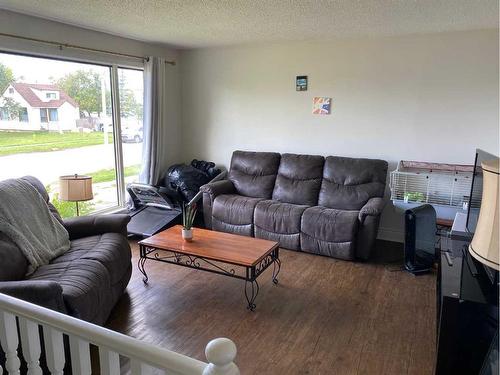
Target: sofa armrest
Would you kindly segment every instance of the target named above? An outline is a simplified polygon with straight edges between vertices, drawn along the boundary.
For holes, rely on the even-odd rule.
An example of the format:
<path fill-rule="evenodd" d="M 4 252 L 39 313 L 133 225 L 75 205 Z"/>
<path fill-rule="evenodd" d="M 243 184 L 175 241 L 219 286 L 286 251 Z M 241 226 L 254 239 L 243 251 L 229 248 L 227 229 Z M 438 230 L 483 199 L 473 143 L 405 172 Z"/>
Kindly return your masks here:
<path fill-rule="evenodd" d="M 215 199 L 218 195 L 235 193 L 236 190 L 233 183 L 229 180 L 221 180 L 210 183 L 201 186 L 200 191 L 203 195 L 203 212 L 205 227 L 212 230 L 212 212 L 213 204 Z"/>
<path fill-rule="evenodd" d="M 108 215 L 95 215 L 71 218 L 64 220 L 64 225 L 69 234 L 70 240 L 107 233 L 119 233 L 125 236 L 127 235 L 127 225 L 130 220 L 130 216 L 126 214 L 110 214 Z"/>
<path fill-rule="evenodd" d="M 64 313 L 67 313 L 62 294 L 62 289 L 61 285 L 54 281 L 44 280 L 21 280 L 19 281 L 6 281 L 0 282 L 0 293 L 8 295 L 47 308 Z"/>
<path fill-rule="evenodd" d="M 369 199 L 367 203 L 360 210 L 358 217 L 360 225 L 357 236 L 356 253 L 357 260 L 367 260 L 369 257 L 373 248 L 377 236 L 381 213 L 385 205 L 385 202 L 383 198 L 375 197 Z"/>
<path fill-rule="evenodd" d="M 361 209 L 358 216 L 360 223 L 364 223 L 365 220 L 367 216 L 380 216 L 385 205 L 385 202 L 383 198 L 375 197 L 374 198 L 370 198 L 368 201 Z"/>
<path fill-rule="evenodd" d="M 206 184 L 202 186 L 201 185 L 200 191 L 203 193 L 207 193 L 212 196 L 212 200 L 213 199 L 217 196 L 223 194 L 231 194 L 235 192 L 235 188 L 233 184 L 230 180 L 220 180 L 210 183 Z"/>

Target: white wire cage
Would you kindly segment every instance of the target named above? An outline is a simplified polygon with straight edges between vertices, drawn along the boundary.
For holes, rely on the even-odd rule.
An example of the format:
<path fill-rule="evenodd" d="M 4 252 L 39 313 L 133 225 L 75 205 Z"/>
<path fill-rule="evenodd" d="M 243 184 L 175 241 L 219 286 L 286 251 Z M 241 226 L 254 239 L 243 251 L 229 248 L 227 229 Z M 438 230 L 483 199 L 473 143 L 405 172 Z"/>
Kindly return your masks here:
<path fill-rule="evenodd" d="M 464 165 L 407 161 L 402 160 L 395 171 L 391 172 L 390 179 L 391 199 L 396 207 L 403 209 L 411 208 L 425 203 L 433 205 L 439 218 L 448 219 L 453 219 L 458 211 L 467 211 L 469 203 L 474 208 L 479 208 L 481 198 L 480 194 L 481 188 L 477 189 L 474 196 L 470 197 L 473 171 L 473 165 Z"/>

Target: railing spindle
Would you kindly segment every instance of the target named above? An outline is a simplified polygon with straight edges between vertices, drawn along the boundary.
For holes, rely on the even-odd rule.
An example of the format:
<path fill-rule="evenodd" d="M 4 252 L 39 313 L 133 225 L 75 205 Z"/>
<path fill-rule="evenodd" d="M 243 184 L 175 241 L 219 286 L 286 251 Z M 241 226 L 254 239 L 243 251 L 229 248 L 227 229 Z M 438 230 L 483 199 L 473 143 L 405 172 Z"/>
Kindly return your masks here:
<path fill-rule="evenodd" d="M 120 373 L 119 355 L 115 352 L 103 347 L 99 347 L 99 354 L 101 374 L 114 375 L 119 375 Z"/>
<path fill-rule="evenodd" d="M 39 360 L 41 353 L 41 347 L 39 333 L 39 328 L 38 324 L 23 317 L 19 317 L 19 324 L 23 355 L 27 363 L 28 370 L 27 375 L 42 375 L 42 371 Z"/>
<path fill-rule="evenodd" d="M 91 375 L 91 368 L 90 353 L 89 342 L 79 338 L 75 336 L 70 336 L 70 349 L 71 357 L 72 373 L 80 375 Z"/>
<path fill-rule="evenodd" d="M 64 350 L 63 341 L 63 336 L 61 332 L 51 327 L 47 326 L 43 326 L 44 337 L 45 345 L 45 349 L 47 361 L 47 365 L 52 375 L 63 375 L 63 371 L 65 362 Z"/>
<path fill-rule="evenodd" d="M 7 312 L 0 311 L 0 342 L 6 357 L 5 369 L 8 371 L 9 375 L 16 375 L 20 374 L 20 360 L 18 356 L 17 350 L 19 343 L 17 329 L 16 319 L 14 315 Z"/>
<path fill-rule="evenodd" d="M 152 375 L 154 369 L 150 366 L 141 362 L 140 360 L 135 359 L 131 359 L 131 371 L 132 375 Z"/>

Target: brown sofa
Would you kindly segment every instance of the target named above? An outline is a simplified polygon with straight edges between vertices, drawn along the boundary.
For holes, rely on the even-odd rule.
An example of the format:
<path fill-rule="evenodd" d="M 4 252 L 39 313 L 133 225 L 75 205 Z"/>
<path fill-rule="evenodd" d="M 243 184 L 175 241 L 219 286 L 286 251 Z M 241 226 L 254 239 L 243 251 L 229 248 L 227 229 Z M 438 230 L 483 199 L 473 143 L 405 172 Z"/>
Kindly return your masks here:
<path fill-rule="evenodd" d="M 309 155 L 283 154 L 263 152 L 234 151 L 227 180 L 219 181 L 202 186 L 205 225 L 210 229 L 279 241 L 281 247 L 350 260 L 368 258 L 376 237 L 381 213 L 385 203 L 383 199 L 387 172 L 387 162 L 382 160 Z"/>
<path fill-rule="evenodd" d="M 101 215 L 81 217 L 63 220 L 55 208 L 49 201 L 49 197 L 42 183 L 34 177 L 27 176 L 22 178 L 35 187 L 46 201 L 54 217 L 62 223 L 69 232 L 71 245 L 69 250 L 46 265 L 39 267 L 34 273 L 27 277 L 28 261 L 18 247 L 0 232 L 0 292 L 100 325 L 104 324 L 115 304 L 122 295 L 130 279 L 132 270 L 130 246 L 126 237 L 126 226 L 130 219 L 128 215 Z"/>

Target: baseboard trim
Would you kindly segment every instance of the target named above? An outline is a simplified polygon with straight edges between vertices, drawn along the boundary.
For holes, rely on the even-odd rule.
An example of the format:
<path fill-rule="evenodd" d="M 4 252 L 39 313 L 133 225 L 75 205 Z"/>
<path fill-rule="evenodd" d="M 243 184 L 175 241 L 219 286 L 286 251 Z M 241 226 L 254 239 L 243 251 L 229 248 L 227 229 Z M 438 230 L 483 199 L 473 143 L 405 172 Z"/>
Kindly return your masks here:
<path fill-rule="evenodd" d="M 404 233 L 400 231 L 391 228 L 387 228 L 379 227 L 379 229 L 377 239 L 388 241 L 404 243 Z"/>

